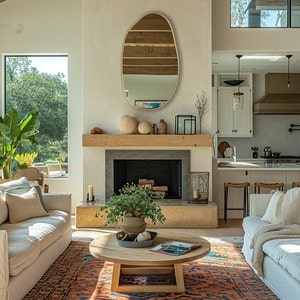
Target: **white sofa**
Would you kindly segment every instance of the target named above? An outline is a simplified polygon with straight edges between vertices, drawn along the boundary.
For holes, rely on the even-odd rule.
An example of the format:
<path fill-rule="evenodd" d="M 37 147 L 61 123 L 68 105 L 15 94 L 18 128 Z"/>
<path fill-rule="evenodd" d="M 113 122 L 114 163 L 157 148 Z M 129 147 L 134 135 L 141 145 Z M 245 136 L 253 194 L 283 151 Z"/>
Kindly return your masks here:
<path fill-rule="evenodd" d="M 71 194 L 67 193 L 55 193 L 43 194 L 43 199 L 46 212 L 38 216 L 27 218 L 32 211 L 21 208 L 24 202 L 17 202 L 18 206 L 25 211 L 25 220 L 17 221 L 12 219 L 17 216 L 10 215 L 14 208 L 8 195 L 13 199 L 17 198 L 22 200 L 24 195 L 35 193 L 30 186 L 30 192 L 11 196 L 9 188 L 6 195 L 0 199 L 0 300 L 13 300 L 22 299 L 30 290 L 50 266 L 67 247 L 72 239 L 71 212 Z M 8 189 L 0 184 L 0 191 Z M 5 212 L 5 203 L 8 209 L 7 214 Z M 9 185 L 14 181 L 9 182 L 3 185 Z M 21 178 L 22 186 L 25 178 Z"/>
<path fill-rule="evenodd" d="M 264 256 L 262 266 L 263 274 L 259 273 L 254 265 L 255 260 L 252 260 L 254 244 L 250 245 L 257 231 L 261 232 L 261 227 L 264 230 L 272 228 L 271 226 L 281 226 L 289 228 L 287 224 L 281 225 L 285 222 L 278 220 L 282 222 L 276 224 L 267 222 L 261 219 L 265 214 L 273 194 L 252 194 L 249 199 L 250 211 L 249 216 L 245 217 L 243 221 L 244 235 L 244 239 L 242 251 L 248 264 L 260 275 L 260 277 L 264 282 L 280 299 L 289 300 L 300 299 L 300 231 L 298 232 L 300 225 L 293 225 L 297 231 L 295 237 L 275 238 L 264 242 L 262 248 Z M 282 206 L 284 206 L 285 197 L 283 198 Z M 297 208 L 296 205 L 294 209 L 296 212 Z M 273 208 L 273 212 L 275 212 L 274 207 Z M 296 192 L 300 195 L 299 191 Z"/>

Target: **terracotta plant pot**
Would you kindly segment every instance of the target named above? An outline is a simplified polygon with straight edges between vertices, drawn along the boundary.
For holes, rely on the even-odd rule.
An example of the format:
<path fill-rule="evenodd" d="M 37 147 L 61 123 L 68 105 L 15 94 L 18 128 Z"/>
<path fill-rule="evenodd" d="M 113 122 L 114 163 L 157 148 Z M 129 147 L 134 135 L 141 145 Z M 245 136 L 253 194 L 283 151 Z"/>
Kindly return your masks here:
<path fill-rule="evenodd" d="M 145 218 L 127 216 L 123 216 L 123 221 L 120 226 L 121 230 L 129 234 L 134 234 L 136 235 L 140 233 L 145 231 L 146 227 L 146 223 L 144 219 Z"/>

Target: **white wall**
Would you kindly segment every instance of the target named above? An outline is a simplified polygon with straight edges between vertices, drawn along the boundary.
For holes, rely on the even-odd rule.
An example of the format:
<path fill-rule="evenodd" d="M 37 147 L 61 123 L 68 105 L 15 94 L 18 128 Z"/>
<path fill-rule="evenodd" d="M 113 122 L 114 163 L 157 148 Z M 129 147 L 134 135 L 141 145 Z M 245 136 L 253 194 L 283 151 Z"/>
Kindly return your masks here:
<path fill-rule="evenodd" d="M 0 54 L 53 54 L 69 54 L 69 166 L 70 178 L 66 180 L 49 180 L 50 191 L 68 191 L 73 193 L 73 212 L 77 203 L 86 197 L 88 184 L 94 184 L 97 198 L 104 198 L 104 165 L 105 149 L 96 148 L 82 148 L 82 133 L 88 133 L 90 128 L 97 126 L 101 127 L 108 133 L 119 133 L 118 122 L 122 114 L 133 114 L 141 121 L 145 120 L 157 124 L 162 117 L 169 124 L 169 133 L 174 133 L 175 116 L 179 114 L 197 114 L 195 106 L 196 97 L 203 89 L 209 97 L 209 103 L 203 120 L 202 133 L 211 133 L 211 2 L 206 0 L 51 0 L 8 0 L 0 4 Z M 121 55 L 123 40 L 127 31 L 141 16 L 150 11 L 156 11 L 164 14 L 173 25 L 180 59 L 180 76 L 178 88 L 172 101 L 162 110 L 147 112 L 137 110 L 130 106 L 123 95 L 121 73 Z M 209 147 L 202 149 L 191 149 L 191 171 L 211 171 L 211 155 Z"/>
<path fill-rule="evenodd" d="M 48 180 L 50 187 L 50 191 L 61 191 L 72 192 L 74 203 L 82 200 L 82 148 L 81 144 L 82 124 L 82 20 L 82 9 L 81 0 L 54 0 L 50 1 L 42 0 L 8 0 L 0 4 L 0 37 L 1 71 L 0 79 L 3 84 L 3 55 L 8 54 L 67 54 L 69 65 L 68 73 L 69 87 L 69 166 L 70 178 L 67 180 Z M 3 86 L 1 83 L 1 98 L 3 101 Z"/>
<path fill-rule="evenodd" d="M 158 123 L 160 119 L 164 119 L 168 125 L 168 133 L 174 133 L 175 116 L 181 114 L 197 114 L 195 106 L 196 94 L 200 95 L 203 89 L 211 100 L 211 1 L 201 0 L 176 1 L 172 0 L 89 0 L 83 2 L 83 123 L 83 133 L 88 133 L 89 129 L 95 126 L 101 127 L 107 133 L 119 133 L 118 124 L 120 117 L 124 114 L 132 114 L 140 121 L 148 121 L 152 123 Z M 178 87 L 173 99 L 161 110 L 151 111 L 142 111 L 131 107 L 125 98 L 122 88 L 121 60 L 123 41 L 128 29 L 144 14 L 152 11 L 164 14 L 170 21 L 174 30 L 179 54 L 180 74 Z M 105 174 L 104 160 L 105 154 L 105 149 L 97 148 L 84 148 L 84 191 L 90 183 L 95 186 L 95 193 L 98 198 L 104 198 Z M 197 171 L 211 171 L 211 152 L 205 148 L 201 150 L 192 149 L 192 170 Z M 209 103 L 203 122 L 203 133 L 211 133 L 211 103 Z"/>

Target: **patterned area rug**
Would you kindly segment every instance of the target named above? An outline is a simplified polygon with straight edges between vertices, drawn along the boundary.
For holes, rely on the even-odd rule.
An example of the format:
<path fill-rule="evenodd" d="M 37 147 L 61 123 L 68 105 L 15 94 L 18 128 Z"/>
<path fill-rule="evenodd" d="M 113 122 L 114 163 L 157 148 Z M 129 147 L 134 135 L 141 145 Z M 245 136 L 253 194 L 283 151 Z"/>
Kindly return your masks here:
<path fill-rule="evenodd" d="M 179 299 L 199 300 L 204 299 L 221 299 L 225 300 L 242 299 L 252 300 L 260 299 L 269 300 L 278 299 L 263 283 L 255 274 L 245 261 L 241 252 L 241 244 L 236 244 L 225 242 L 212 244 L 212 251 L 205 257 L 183 265 L 184 275 L 186 290 L 185 294 L 167 293 L 143 293 L 125 294 L 113 293 L 110 289 L 112 269 L 112 263 L 102 261 L 91 256 L 88 251 L 89 242 L 77 241 L 72 241 L 68 248 L 61 255 L 30 292 L 25 296 L 24 300 L 41 299 L 74 299 L 78 300 L 109 299 L 122 300 L 126 299 L 151 300 L 166 299 L 170 300 Z M 150 276 L 140 275 L 122 275 L 121 279 L 121 283 L 132 284 L 167 284 L 175 279 L 171 275 L 154 275 Z"/>

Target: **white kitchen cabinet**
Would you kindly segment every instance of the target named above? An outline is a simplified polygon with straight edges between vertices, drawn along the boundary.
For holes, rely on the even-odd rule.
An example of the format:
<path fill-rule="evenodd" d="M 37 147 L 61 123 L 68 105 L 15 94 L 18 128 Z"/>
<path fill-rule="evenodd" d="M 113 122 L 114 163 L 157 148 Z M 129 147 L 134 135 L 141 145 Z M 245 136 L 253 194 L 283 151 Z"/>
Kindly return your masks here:
<path fill-rule="evenodd" d="M 252 108 L 252 91 L 250 87 L 240 87 L 240 92 L 244 93 L 244 99 L 243 110 L 239 111 L 233 111 L 233 93 L 237 92 L 237 87 L 219 87 L 217 91 L 217 123 L 218 137 L 253 137 Z"/>

